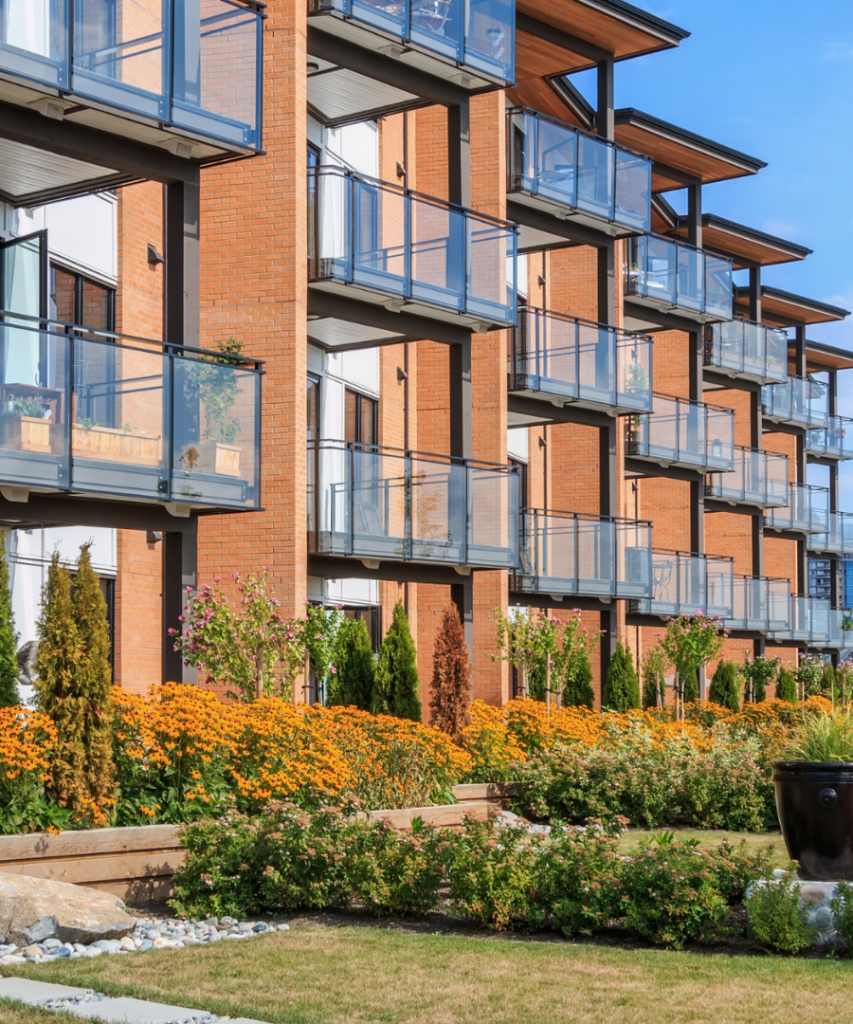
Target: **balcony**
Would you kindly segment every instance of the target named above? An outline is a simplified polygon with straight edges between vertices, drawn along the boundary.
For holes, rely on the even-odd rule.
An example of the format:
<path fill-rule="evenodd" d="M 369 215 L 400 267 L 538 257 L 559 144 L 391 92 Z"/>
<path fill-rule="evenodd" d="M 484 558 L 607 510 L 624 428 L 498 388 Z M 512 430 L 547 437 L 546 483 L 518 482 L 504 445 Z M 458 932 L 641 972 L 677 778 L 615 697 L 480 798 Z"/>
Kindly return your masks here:
<path fill-rule="evenodd" d="M 637 233 L 646 234 L 651 229 L 651 159 L 646 156 L 527 108 L 515 108 L 507 112 L 508 164 L 507 192 L 519 206 L 533 208 L 565 221 L 602 232 L 611 237 L 623 237 Z M 525 248 L 525 230 L 522 226 L 520 247 Z M 531 248 L 542 241 L 530 238 Z M 565 238 L 558 237 L 555 242 L 565 244 Z"/>
<path fill-rule="evenodd" d="M 521 569 L 515 572 L 512 589 L 518 592 L 613 598 L 637 598 L 650 596 L 651 523 L 537 509 L 524 509 L 522 515 Z"/>
<path fill-rule="evenodd" d="M 707 328 L 705 346 L 705 366 L 727 376 L 748 380 L 763 384 L 783 383 L 788 380 L 787 365 L 787 335 L 784 330 L 770 328 L 740 318 L 712 325 Z"/>
<path fill-rule="evenodd" d="M 786 630 L 789 626 L 789 611 L 790 581 L 785 579 L 736 575 L 733 580 L 733 602 L 732 613 L 724 619 L 723 625 L 732 631 L 766 633 Z"/>
<path fill-rule="evenodd" d="M 777 532 L 789 531 L 797 533 L 814 534 L 826 533 L 829 520 L 829 489 L 810 485 L 788 484 L 788 503 L 783 507 L 768 508 L 765 515 L 765 530 L 773 530 Z"/>
<path fill-rule="evenodd" d="M 807 428 L 827 428 L 829 419 L 828 408 L 828 385 L 806 378 L 790 376 L 785 383 L 764 385 L 762 389 L 763 416 L 765 420 Z"/>
<path fill-rule="evenodd" d="M 734 469 L 734 412 L 730 409 L 670 396 L 654 394 L 652 415 L 630 417 L 626 424 L 627 456 L 666 467 L 673 466 L 707 472 L 728 472 Z"/>
<path fill-rule="evenodd" d="M 779 642 L 792 641 L 803 643 L 812 646 L 826 646 L 830 638 L 833 612 L 829 600 L 798 595 L 789 595 L 788 625 L 786 629 L 771 632 L 770 638 Z"/>
<path fill-rule="evenodd" d="M 843 512 L 833 511 L 826 514 L 823 533 L 814 533 L 808 540 L 808 547 L 810 551 L 825 554 L 853 554 L 853 514 Z"/>
<path fill-rule="evenodd" d="M 812 646 L 825 649 L 846 649 L 853 648 L 853 614 L 850 610 L 834 609 L 829 609 L 827 634 L 825 638 L 820 635 L 812 641 Z"/>
<path fill-rule="evenodd" d="M 396 58 L 404 68 L 409 67 L 452 82 L 462 88 L 477 90 L 490 85 L 503 86 L 514 83 L 515 0 L 360 0 L 308 0 L 309 26 L 368 50 Z"/>
<path fill-rule="evenodd" d="M 380 561 L 429 563 L 463 567 L 514 569 L 519 566 L 519 478 L 515 467 L 334 440 L 308 442 L 308 521 L 309 549 L 311 553 L 359 558 L 375 569 Z"/>
<path fill-rule="evenodd" d="M 262 6 L 252 0 L 92 0 L 74 3 L 73 26 L 71 0 L 14 1 L 0 20 L 0 98 L 13 103 L 36 106 L 54 117 L 80 123 L 117 135 L 163 145 L 173 139 L 191 150 L 188 137 L 209 145 L 198 155 L 210 157 L 217 152 L 244 152 L 260 150 L 262 91 Z"/>
<path fill-rule="evenodd" d="M 649 411 L 652 407 L 651 379 L 652 367 L 652 342 L 649 337 L 531 307 L 519 307 L 518 325 L 512 334 L 508 371 L 508 387 L 511 394 L 527 395 L 557 404 L 574 404 L 613 416 Z"/>
<path fill-rule="evenodd" d="M 822 459 L 838 461 L 848 460 L 853 457 L 853 419 L 835 415 L 829 415 L 827 427 L 820 429 L 808 430 L 805 445 L 807 455 Z"/>
<path fill-rule="evenodd" d="M 260 506 L 260 454 L 261 364 L 249 359 L 81 329 L 0 313 L 0 339 L 8 355 L 0 372 L 0 406 L 3 418 L 0 439 L 0 483 L 27 492 L 69 492 L 134 500 L 178 503 L 207 509 L 254 509 Z"/>
<path fill-rule="evenodd" d="M 730 320 L 732 316 L 732 262 L 725 258 L 664 237 L 648 234 L 630 239 L 626 271 L 625 289 L 626 297 L 643 306 L 703 323 L 719 320 Z"/>
<path fill-rule="evenodd" d="M 736 446 L 734 450 L 734 469 L 725 474 L 714 474 L 706 483 L 704 495 L 734 505 L 745 505 L 763 508 L 786 506 L 789 499 L 788 482 L 788 461 L 786 455 Z"/>
<path fill-rule="evenodd" d="M 651 599 L 635 601 L 631 609 L 639 614 L 663 617 L 702 614 L 724 618 L 731 617 L 733 610 L 733 562 L 731 558 L 653 549 L 651 561 L 652 593 Z"/>
<path fill-rule="evenodd" d="M 516 322 L 516 230 L 513 225 L 383 182 L 358 176 L 339 167 L 309 168 L 309 245 L 308 278 L 312 289 L 468 327 L 481 332 L 513 326 Z"/>

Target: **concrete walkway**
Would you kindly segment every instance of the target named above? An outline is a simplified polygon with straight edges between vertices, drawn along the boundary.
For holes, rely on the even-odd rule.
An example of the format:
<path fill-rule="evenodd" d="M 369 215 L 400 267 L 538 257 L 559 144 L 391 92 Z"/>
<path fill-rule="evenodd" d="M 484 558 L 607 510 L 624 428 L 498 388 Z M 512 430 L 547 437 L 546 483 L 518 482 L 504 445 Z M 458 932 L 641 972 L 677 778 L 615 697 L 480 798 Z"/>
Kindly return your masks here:
<path fill-rule="evenodd" d="M 82 1018 L 114 1024 L 215 1024 L 222 1019 L 205 1011 L 167 1005 L 131 998 L 110 998 L 89 990 L 12 977 L 0 978 L 0 999 L 14 1000 L 37 1008 L 69 1012 Z M 264 1024 L 245 1018 L 231 1018 L 227 1024 Z"/>

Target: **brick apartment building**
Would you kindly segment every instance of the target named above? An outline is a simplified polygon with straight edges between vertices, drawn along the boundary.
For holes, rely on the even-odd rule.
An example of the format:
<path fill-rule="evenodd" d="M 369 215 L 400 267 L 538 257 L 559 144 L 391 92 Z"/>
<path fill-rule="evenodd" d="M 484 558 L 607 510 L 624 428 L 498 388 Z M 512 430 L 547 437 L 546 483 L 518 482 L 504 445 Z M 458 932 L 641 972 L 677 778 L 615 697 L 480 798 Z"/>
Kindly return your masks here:
<path fill-rule="evenodd" d="M 809 249 L 711 214 L 715 182 L 761 174 L 762 161 L 635 109 L 614 109 L 613 63 L 682 44 L 688 33 L 620 0 L 311 0 L 284 4 L 202 0 L 202 86 L 176 97 L 154 140 L 151 111 L 138 102 L 130 121 L 143 142 L 190 170 L 180 182 L 150 160 L 134 169 L 105 162 L 117 192 L 67 199 L 103 188 L 108 172 L 65 191 L 17 195 L 0 182 L 10 219 L 31 208 L 46 226 L 51 265 L 113 290 L 102 306 L 112 319 L 88 323 L 89 313 L 39 309 L 31 315 L 144 338 L 163 336 L 167 360 L 194 359 L 173 346 L 215 348 L 235 338 L 248 358 L 236 386 L 237 437 L 208 441 L 204 467 L 188 467 L 209 436 L 196 359 L 164 420 L 156 477 L 171 493 L 124 490 L 105 503 L 76 481 L 48 501 L 33 487 L 15 509 L 3 485 L 3 522 L 44 558 L 53 537 L 38 527 L 60 527 L 63 546 L 99 525 L 105 577 L 113 576 L 115 679 L 136 690 L 183 672 L 165 634 L 177 621 L 182 585 L 266 567 L 287 612 L 297 614 L 308 600 L 341 606 L 365 617 L 377 643 L 398 599 L 408 610 L 426 688 L 438 618 L 450 600 L 461 609 L 472 658 L 474 695 L 499 704 L 514 693 L 508 666 L 494 660 L 493 610 L 531 604 L 558 618 L 580 607 L 586 626 L 605 631 L 593 669 L 598 690 L 618 635 L 640 660 L 671 614 L 704 610 L 721 615 L 731 630 L 725 656 L 770 652 L 792 662 L 804 648 L 834 654 L 847 645 L 837 559 L 853 549 L 853 532 L 838 505 L 838 462 L 853 455 L 853 436 L 837 413 L 838 371 L 853 367 L 851 355 L 809 339 L 809 326 L 845 318 L 847 311 L 766 285 L 761 268 L 806 259 Z M 140 83 L 151 29 L 121 19 L 75 39 L 113 78 L 98 103 L 116 102 L 116 81 Z M 154 435 L 159 421 L 148 405 L 123 430 L 138 382 L 158 375 L 128 359 L 106 364 L 114 384 L 99 419 L 117 433 Z M 95 202 L 109 208 L 109 258 L 93 254 L 86 230 L 58 238 L 49 218 L 91 224 Z M 197 65 L 198 40 L 174 30 L 171 50 L 178 77 Z M 809 593 L 809 557 L 827 563 L 828 597 Z M 0 86 L 16 79 L 8 27 L 0 40 Z M 572 73 L 597 69 L 596 107 L 572 84 Z M 62 124 L 89 117 L 60 91 Z M 666 193 L 686 190 L 688 215 L 678 216 Z M 191 5 L 173 0 L 173 25 L 183 25 Z M 263 77 L 251 62 L 262 23 Z M 0 90 L 3 104 L 45 104 Z M 68 417 L 93 419 L 76 397 Z M 26 235 L 7 219 L 7 238 Z M 295 697 L 318 698 L 310 682 Z M 172 366 L 160 378 L 174 388 Z"/>

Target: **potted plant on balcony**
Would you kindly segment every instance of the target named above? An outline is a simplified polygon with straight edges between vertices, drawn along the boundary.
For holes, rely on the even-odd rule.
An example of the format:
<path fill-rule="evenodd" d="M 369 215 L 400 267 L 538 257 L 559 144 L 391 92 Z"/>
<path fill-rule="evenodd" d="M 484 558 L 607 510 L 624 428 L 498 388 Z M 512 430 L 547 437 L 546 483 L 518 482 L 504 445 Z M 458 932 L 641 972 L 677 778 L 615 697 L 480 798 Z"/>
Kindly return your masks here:
<path fill-rule="evenodd" d="M 773 762 L 775 795 L 777 812 L 789 855 L 799 863 L 798 876 L 809 881 L 853 880 L 853 708 L 843 706 L 838 708 L 818 708 L 804 711 L 792 734 L 785 753 L 787 759 Z"/>
<path fill-rule="evenodd" d="M 231 414 L 241 383 L 233 368 L 240 365 L 238 360 L 227 356 L 240 356 L 243 344 L 232 336 L 221 343 L 219 353 L 201 357 L 189 367 L 189 382 L 195 386 L 204 415 L 204 424 L 200 442 L 182 446 L 182 462 L 184 469 L 195 472 L 239 477 L 242 446 L 235 444 L 240 430 L 241 422 Z"/>
<path fill-rule="evenodd" d="M 80 417 L 72 425 L 72 453 L 75 458 L 86 458 L 95 460 L 151 467 L 160 466 L 160 435 L 153 435 L 138 429 L 129 423 L 120 428 L 104 427 L 90 417 Z"/>
<path fill-rule="evenodd" d="M 40 398 L 18 396 L 10 399 L 2 410 L 3 423 L 2 430 L 2 446 L 7 449 L 34 452 L 51 453 L 51 441 L 49 411 Z"/>

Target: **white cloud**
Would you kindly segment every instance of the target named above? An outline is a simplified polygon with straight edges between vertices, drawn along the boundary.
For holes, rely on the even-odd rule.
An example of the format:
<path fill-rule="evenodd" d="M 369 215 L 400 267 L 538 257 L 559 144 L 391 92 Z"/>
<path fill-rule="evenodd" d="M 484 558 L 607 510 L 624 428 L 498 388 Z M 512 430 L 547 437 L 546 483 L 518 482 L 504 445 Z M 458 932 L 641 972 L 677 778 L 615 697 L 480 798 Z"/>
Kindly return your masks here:
<path fill-rule="evenodd" d="M 822 56 L 822 60 L 827 61 L 846 61 L 853 60 L 853 43 L 840 40 L 834 40 L 829 42 L 825 45 L 824 52 Z"/>

